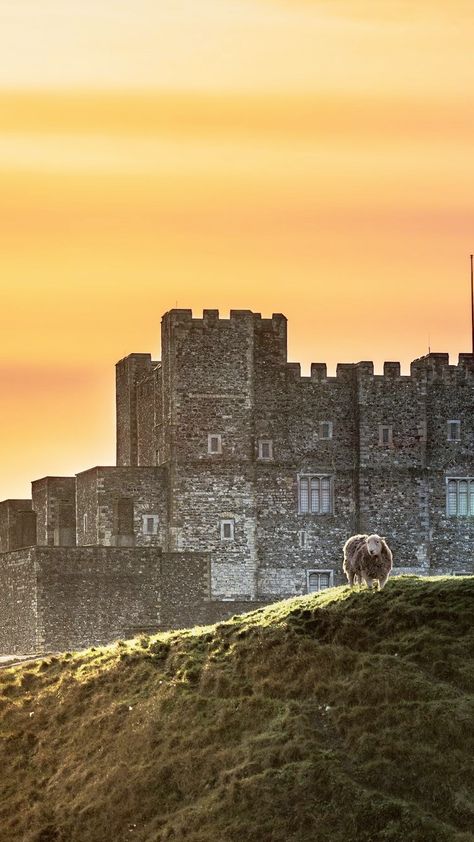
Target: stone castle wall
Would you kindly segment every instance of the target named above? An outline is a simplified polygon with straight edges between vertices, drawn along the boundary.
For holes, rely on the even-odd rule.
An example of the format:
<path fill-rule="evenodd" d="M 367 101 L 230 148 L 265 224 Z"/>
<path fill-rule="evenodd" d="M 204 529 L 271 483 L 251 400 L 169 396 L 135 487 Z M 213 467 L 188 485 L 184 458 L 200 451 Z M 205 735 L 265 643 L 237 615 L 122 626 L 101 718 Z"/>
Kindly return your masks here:
<path fill-rule="evenodd" d="M 32 505 L 36 515 L 36 544 L 43 546 L 74 546 L 76 542 L 76 482 L 75 477 L 45 477 L 32 483 Z"/>
<path fill-rule="evenodd" d="M 27 549 L 5 552 L 0 556 L 0 575 L 1 579 L 0 596 L 0 654 L 29 654 L 40 651 L 40 639 L 37 597 L 38 592 L 36 559 L 37 548 L 33 547 Z"/>
<path fill-rule="evenodd" d="M 0 631 L 0 646 L 34 646 L 81 645 L 148 625 L 163 628 L 220 619 L 256 605 L 342 581 L 342 547 L 351 533 L 374 532 L 385 535 L 393 551 L 396 572 L 451 573 L 473 572 L 474 542 L 474 356 L 462 353 L 455 367 L 445 354 L 431 354 L 413 362 L 409 376 L 401 375 L 399 362 L 386 362 L 383 375 L 375 375 L 372 362 L 338 365 L 336 375 L 328 377 L 325 363 L 312 363 L 310 375 L 302 377 L 299 364 L 287 363 L 287 324 L 281 313 L 266 319 L 248 310 L 231 311 L 229 319 L 221 319 L 217 310 L 205 310 L 202 318 L 193 318 L 192 310 L 173 310 L 162 317 L 162 361 L 153 361 L 150 354 L 133 354 L 116 364 L 117 467 L 96 467 L 72 477 L 47 477 L 33 483 L 33 499 L 0 502 L 0 579 L 6 581 L 3 598 L 6 623 Z M 447 492 L 449 479 L 472 478 L 472 512 L 447 511 Z M 316 511 L 304 511 L 303 490 L 314 489 Z M 448 422 L 456 421 L 454 435 L 449 433 Z"/>
<path fill-rule="evenodd" d="M 124 546 L 134 547 L 145 546 L 156 546 L 166 550 L 168 544 L 167 473 L 166 468 L 154 466 L 144 467 L 121 466 L 117 467 L 96 467 L 77 475 L 77 545 Z M 129 524 L 122 515 L 121 503 L 131 502 L 133 508 Z M 156 518 L 156 528 L 149 534 L 146 530 L 146 517 Z"/>
<path fill-rule="evenodd" d="M 455 572 L 469 568 L 473 547 L 473 519 L 446 517 L 446 476 L 474 476 L 474 361 L 472 355 L 460 355 L 459 366 L 450 366 L 447 355 L 433 353 L 413 363 L 410 376 L 401 376 L 399 363 L 385 362 L 383 375 L 374 375 L 372 362 L 338 365 L 336 377 L 328 377 L 325 364 L 313 363 L 309 377 L 301 377 L 299 364 L 286 363 L 286 319 L 278 313 L 268 320 L 248 311 L 231 311 L 230 319 L 220 319 L 217 311 L 204 311 L 203 319 L 194 319 L 190 310 L 176 310 L 164 315 L 162 326 L 162 363 L 137 385 L 140 401 L 139 418 L 154 417 L 155 443 L 148 456 L 169 469 L 169 547 L 208 550 L 212 553 L 212 588 L 215 595 L 237 598 L 276 598 L 306 591 L 308 570 L 331 570 L 335 581 L 340 581 L 342 546 L 349 535 L 361 531 L 377 531 L 389 538 L 399 570 L 427 572 L 433 569 Z M 299 476 L 326 475 L 332 478 L 333 510 L 326 514 L 300 514 L 298 506 Z M 138 426 L 137 450 L 145 455 L 151 427 L 149 421 Z M 235 521 L 233 543 L 222 542 L 218 525 L 225 518 Z M 447 441 L 447 422 L 451 417 L 461 421 L 461 442 Z M 271 441 L 272 459 L 259 459 L 259 441 Z M 208 436 L 219 435 L 219 453 L 209 453 Z M 390 440 L 385 444 L 381 439 L 383 427 L 390 428 Z M 331 438 L 324 438 L 323 426 L 330 423 Z"/>
<path fill-rule="evenodd" d="M 0 651 L 11 654 L 62 651 L 104 644 L 118 638 L 130 637 L 142 631 L 154 632 L 160 629 L 207 622 L 209 609 L 209 557 L 205 554 L 176 553 L 168 555 L 153 547 L 128 548 L 106 547 L 35 547 L 3 554 L 1 559 L 2 585 L 0 592 Z"/>
<path fill-rule="evenodd" d="M 73 548 L 41 546 L 4 553 L 1 558 L 0 621 L 0 653 L 20 655 L 73 650 L 132 637 L 142 632 L 153 633 L 162 630 L 200 625 L 227 619 L 234 614 L 260 607 L 262 602 L 236 602 L 211 599 L 209 555 L 202 553 L 162 553 L 158 548 L 77 547 Z"/>

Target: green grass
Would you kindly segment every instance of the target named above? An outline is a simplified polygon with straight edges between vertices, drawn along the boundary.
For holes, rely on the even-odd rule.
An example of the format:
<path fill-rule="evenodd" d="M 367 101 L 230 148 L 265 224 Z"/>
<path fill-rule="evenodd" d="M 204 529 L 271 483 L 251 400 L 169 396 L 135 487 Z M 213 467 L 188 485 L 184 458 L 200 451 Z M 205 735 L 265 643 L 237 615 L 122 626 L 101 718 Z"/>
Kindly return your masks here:
<path fill-rule="evenodd" d="M 162 842 L 422 842 L 469 842 L 474 824 L 474 695 L 474 578 L 406 579 L 392 579 L 381 593 L 340 589 L 287 601 L 219 625 L 119 642 L 111 647 L 53 657 L 0 672 L 0 842 Z"/>

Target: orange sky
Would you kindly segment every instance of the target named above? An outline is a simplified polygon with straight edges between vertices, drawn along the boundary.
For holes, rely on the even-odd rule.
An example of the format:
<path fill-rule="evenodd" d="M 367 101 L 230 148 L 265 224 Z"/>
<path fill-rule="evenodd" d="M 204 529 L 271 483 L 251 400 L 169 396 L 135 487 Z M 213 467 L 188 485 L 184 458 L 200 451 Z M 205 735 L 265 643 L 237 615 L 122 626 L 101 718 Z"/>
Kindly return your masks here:
<path fill-rule="evenodd" d="M 468 254 L 473 250 L 474 144 L 474 9 L 471 2 L 331 0 L 141 0 L 17 0 L 0 8 L 0 332 L 0 498 L 29 495 L 29 480 L 48 474 L 67 474 L 114 461 L 114 362 L 129 352 L 149 351 L 158 357 L 161 314 L 171 307 L 218 307 L 224 315 L 231 307 L 283 312 L 289 317 L 289 357 L 304 364 L 373 359 L 379 371 L 384 359 L 400 359 L 404 367 L 430 348 L 455 354 L 470 349 Z"/>

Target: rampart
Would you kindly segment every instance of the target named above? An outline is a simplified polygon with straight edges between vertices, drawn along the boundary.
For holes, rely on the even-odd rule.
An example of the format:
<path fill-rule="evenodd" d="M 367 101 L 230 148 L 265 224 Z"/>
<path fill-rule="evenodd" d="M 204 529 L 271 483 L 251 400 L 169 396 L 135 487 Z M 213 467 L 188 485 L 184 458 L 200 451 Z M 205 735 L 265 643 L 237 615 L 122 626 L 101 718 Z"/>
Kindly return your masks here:
<path fill-rule="evenodd" d="M 14 551 L 0 555 L 2 586 L 0 590 L 0 654 L 31 654 L 79 649 L 145 633 L 214 622 L 263 604 L 253 604 L 213 600 L 210 591 L 210 561 L 207 553 L 162 553 L 158 548 L 76 547 L 49 547 L 43 546 Z"/>

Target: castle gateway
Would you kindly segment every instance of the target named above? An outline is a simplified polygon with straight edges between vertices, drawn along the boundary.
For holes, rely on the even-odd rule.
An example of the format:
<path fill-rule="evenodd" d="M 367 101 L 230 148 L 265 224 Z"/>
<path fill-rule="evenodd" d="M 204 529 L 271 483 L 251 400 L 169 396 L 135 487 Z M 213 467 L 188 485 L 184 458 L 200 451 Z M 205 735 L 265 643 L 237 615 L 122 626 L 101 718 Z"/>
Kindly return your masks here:
<path fill-rule="evenodd" d="M 32 652 L 84 646 L 141 631 L 212 621 L 279 598 L 320 590 L 342 582 L 342 546 L 351 534 L 369 531 L 386 536 L 394 555 L 394 573 L 455 574 L 474 572 L 474 355 L 461 353 L 457 366 L 449 365 L 448 354 L 430 354 L 412 363 L 410 376 L 401 376 L 399 363 L 385 362 L 383 375 L 374 375 L 372 362 L 338 365 L 336 377 L 328 377 L 324 363 L 313 363 L 309 377 L 301 377 L 299 364 L 287 363 L 286 317 L 276 313 L 269 320 L 249 311 L 231 311 L 229 319 L 221 319 L 217 310 L 205 310 L 200 320 L 189 311 L 175 309 L 163 315 L 161 363 L 147 354 L 131 354 L 117 364 L 117 467 L 95 467 L 74 477 L 48 477 L 32 482 L 32 499 L 0 502 L 0 652 Z"/>

